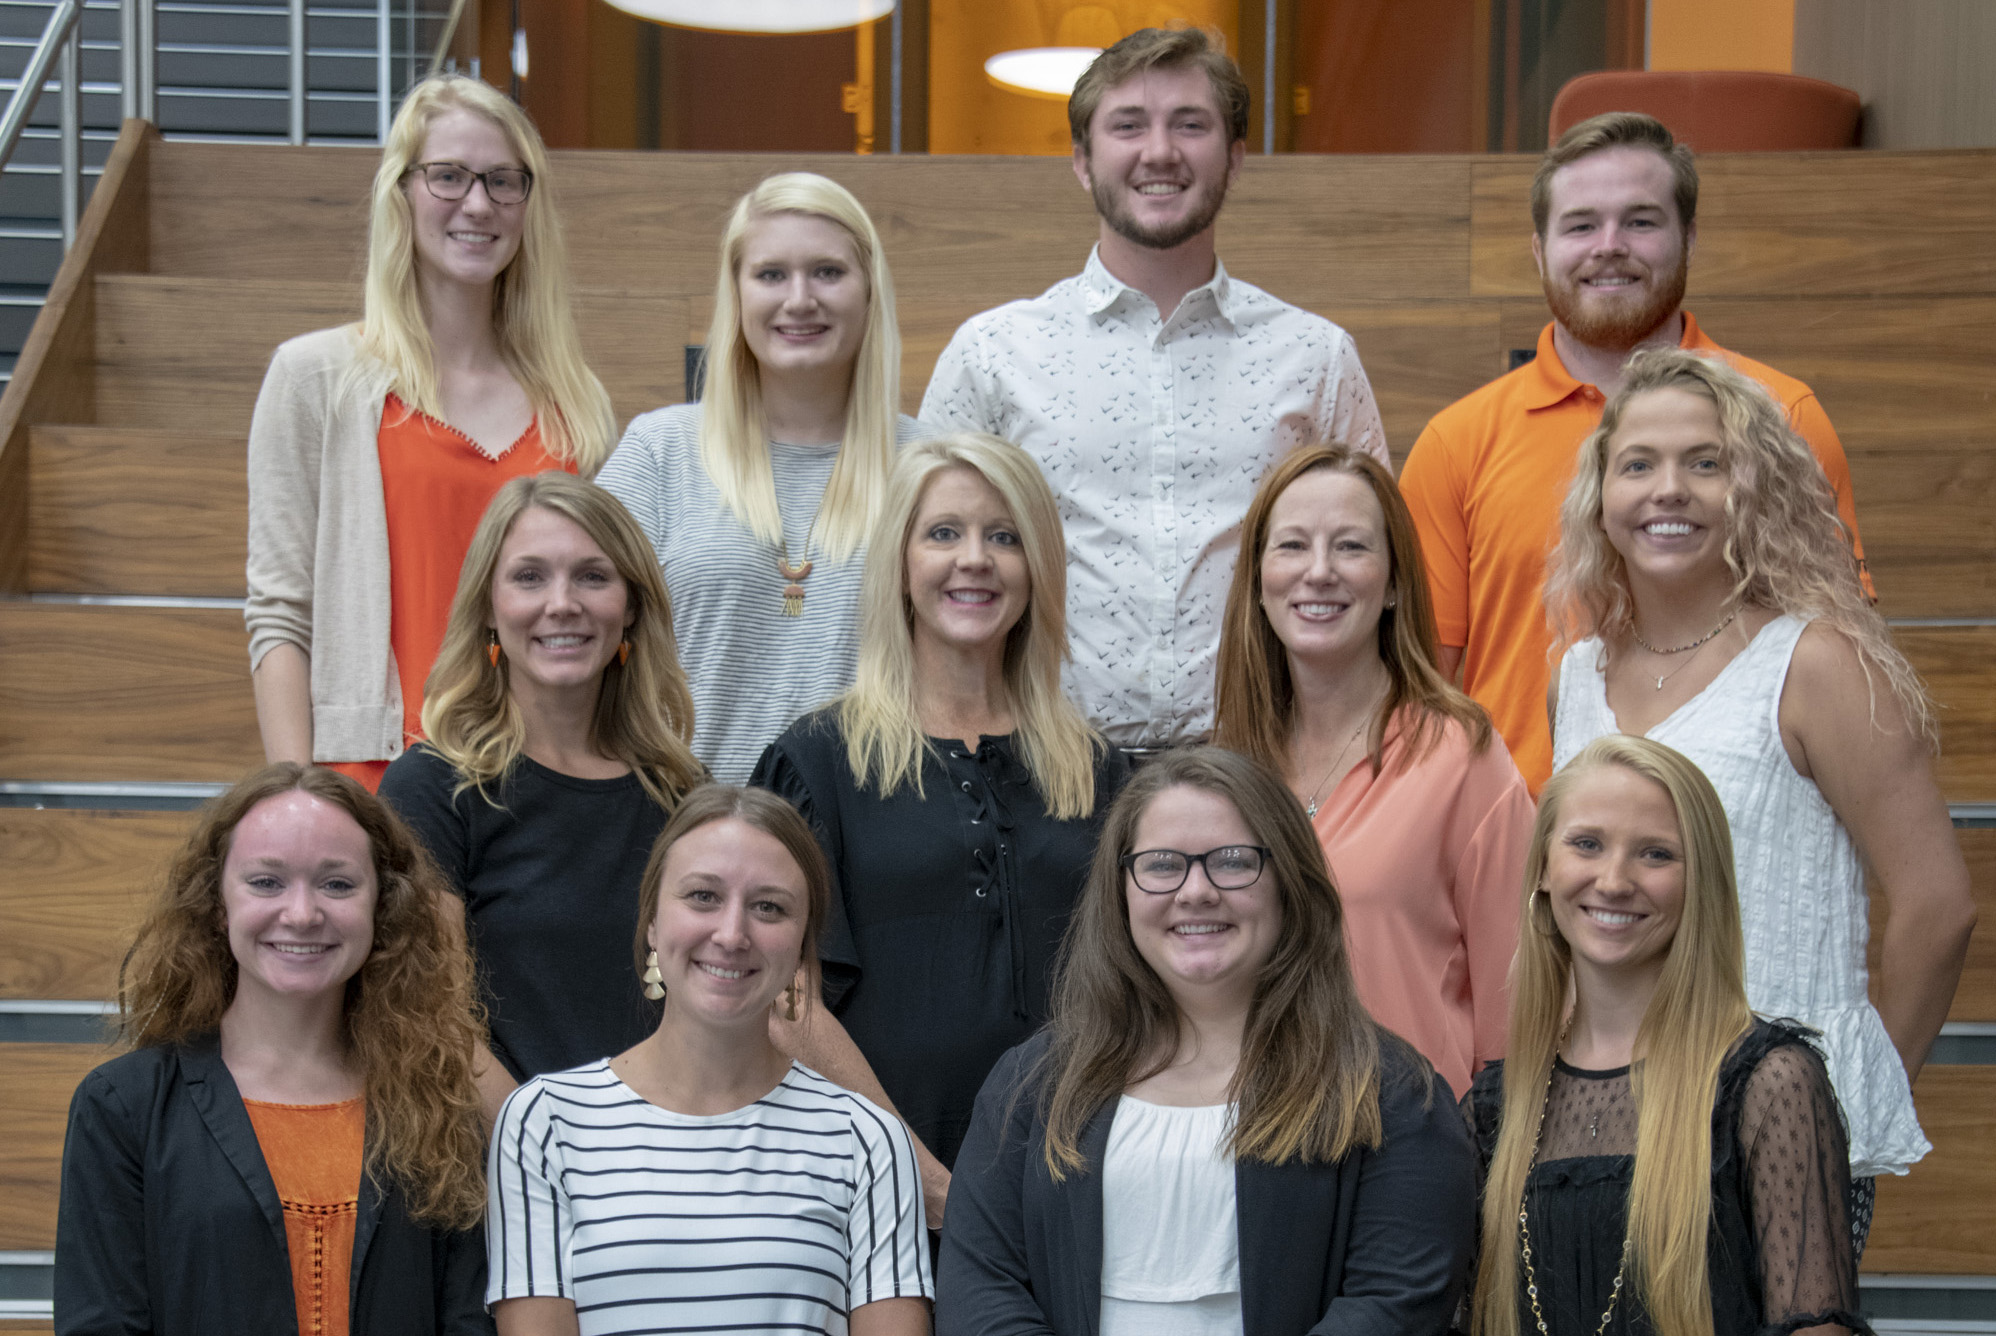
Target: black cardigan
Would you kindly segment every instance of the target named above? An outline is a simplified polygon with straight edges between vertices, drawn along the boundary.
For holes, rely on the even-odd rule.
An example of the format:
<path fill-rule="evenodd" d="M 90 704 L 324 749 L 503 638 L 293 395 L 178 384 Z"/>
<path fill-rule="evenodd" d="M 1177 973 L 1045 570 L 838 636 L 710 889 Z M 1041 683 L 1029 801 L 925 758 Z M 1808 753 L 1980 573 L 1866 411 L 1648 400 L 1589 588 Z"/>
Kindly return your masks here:
<path fill-rule="evenodd" d="M 1468 1135 L 1444 1082 L 1398 1041 L 1381 1032 L 1383 1145 L 1330 1164 L 1236 1162 L 1237 1222 L 1244 1336 L 1424 1336 L 1447 1328 L 1472 1260 L 1475 1201 L 1474 1158 Z M 1095 1336 L 1099 1323 L 1103 1201 L 1099 1172 L 1115 1107 L 1113 1102 L 1087 1124 L 1079 1145 L 1091 1168 L 1054 1183 L 1043 1160 L 1045 1128 L 1036 1069 L 1049 1041 L 1044 1032 L 1006 1054 L 985 1084 L 954 1174 L 945 1214 L 935 1312 L 936 1336 Z"/>
<path fill-rule="evenodd" d="M 55 1265 L 55 1331 L 62 1336 L 138 1336 L 297 1336 L 297 1319 L 281 1205 L 238 1090 L 212 1036 L 185 1047 L 149 1047 L 121 1056 L 88 1074 L 72 1099 L 63 1160 Z M 482 1228 L 445 1233 L 412 1221 L 398 1193 L 382 1190 L 363 1173 L 350 1280 L 351 1336 L 488 1336 L 494 1330 L 483 1305 L 486 1270 Z"/>

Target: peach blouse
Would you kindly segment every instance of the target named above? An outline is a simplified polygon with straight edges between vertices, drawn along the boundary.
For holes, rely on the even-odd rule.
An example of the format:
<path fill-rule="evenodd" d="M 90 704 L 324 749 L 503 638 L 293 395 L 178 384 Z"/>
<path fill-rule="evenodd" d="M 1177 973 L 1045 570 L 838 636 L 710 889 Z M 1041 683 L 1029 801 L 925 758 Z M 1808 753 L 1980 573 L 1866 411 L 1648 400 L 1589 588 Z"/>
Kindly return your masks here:
<path fill-rule="evenodd" d="M 1345 909 L 1346 941 L 1360 999 L 1376 1019 L 1420 1050 L 1460 1097 L 1482 1063 L 1503 1055 L 1507 1021 L 1507 976 L 1516 946 L 1525 858 L 1535 814 L 1533 801 L 1499 734 L 1479 756 L 1464 729 L 1452 720 L 1430 751 L 1408 764 L 1403 714 L 1390 723 L 1379 775 L 1363 760 L 1345 775 L 1320 806 L 1313 822 Z"/>

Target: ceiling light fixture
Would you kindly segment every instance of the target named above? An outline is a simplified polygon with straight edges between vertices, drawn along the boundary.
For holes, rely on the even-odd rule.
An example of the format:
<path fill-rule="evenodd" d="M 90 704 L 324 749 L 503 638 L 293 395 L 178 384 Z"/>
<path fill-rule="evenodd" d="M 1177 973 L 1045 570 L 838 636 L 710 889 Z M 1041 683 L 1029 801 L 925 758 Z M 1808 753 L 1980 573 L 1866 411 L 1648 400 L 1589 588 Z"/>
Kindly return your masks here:
<path fill-rule="evenodd" d="M 610 0 L 614 7 L 644 19 L 676 26 L 735 33 L 781 34 L 832 31 L 853 27 L 892 14 L 897 0 Z"/>
<path fill-rule="evenodd" d="M 1007 91 L 1045 99 L 1067 101 L 1083 71 L 1101 54 L 1102 48 L 1089 46 L 1065 46 L 1018 49 L 998 53 L 985 61 L 984 70 L 991 83 Z"/>

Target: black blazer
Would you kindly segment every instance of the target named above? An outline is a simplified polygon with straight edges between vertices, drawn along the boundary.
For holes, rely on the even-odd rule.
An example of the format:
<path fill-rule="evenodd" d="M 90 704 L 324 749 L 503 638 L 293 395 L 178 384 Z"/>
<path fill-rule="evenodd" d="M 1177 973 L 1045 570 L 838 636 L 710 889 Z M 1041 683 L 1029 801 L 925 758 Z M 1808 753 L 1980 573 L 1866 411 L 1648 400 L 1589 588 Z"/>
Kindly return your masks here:
<path fill-rule="evenodd" d="M 55 1331 L 63 1336 L 182 1336 L 297 1336 L 297 1319 L 281 1205 L 240 1095 L 212 1035 L 189 1046 L 143 1048 L 104 1064 L 85 1077 L 72 1099 L 62 1170 L 54 1281 Z M 486 1261 L 481 1229 L 446 1233 L 412 1222 L 397 1192 L 384 1192 L 363 1173 L 350 1280 L 351 1336 L 489 1336 L 494 1329 L 483 1308 Z"/>
<path fill-rule="evenodd" d="M 1381 1031 L 1383 1145 L 1328 1164 L 1236 1162 L 1237 1222 L 1244 1336 L 1424 1336 L 1447 1328 L 1474 1255 L 1475 1163 L 1468 1133 L 1445 1084 L 1401 1043 Z M 952 1180 L 942 1236 L 935 1314 L 936 1336 L 1096 1336 L 1099 1323 L 1103 1200 L 1099 1172 L 1115 1107 L 1112 1102 L 1084 1129 L 1080 1147 L 1091 1168 L 1054 1183 L 1043 1160 L 1045 1128 L 1036 1069 L 1049 1041 L 1044 1032 L 1009 1052 L 986 1081 Z"/>

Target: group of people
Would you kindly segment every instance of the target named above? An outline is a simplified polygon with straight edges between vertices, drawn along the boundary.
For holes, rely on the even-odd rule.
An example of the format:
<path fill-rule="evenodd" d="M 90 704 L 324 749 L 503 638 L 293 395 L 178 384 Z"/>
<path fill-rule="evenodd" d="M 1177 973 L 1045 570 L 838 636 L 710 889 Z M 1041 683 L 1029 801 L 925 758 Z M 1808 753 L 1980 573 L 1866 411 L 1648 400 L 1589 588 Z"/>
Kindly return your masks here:
<path fill-rule="evenodd" d="M 211 805 L 168 875 L 120 977 L 127 1052 L 87 1077 L 71 1106 L 56 1256 L 58 1332 L 583 1333 L 738 1330 L 1075 1334 L 1865 1330 L 1855 1292 L 1874 1180 L 1925 1153 L 1909 1090 L 1946 1013 L 1974 915 L 1933 769 L 1931 705 L 1868 598 L 1842 448 L 1807 387 L 1715 346 L 1680 306 L 1695 231 L 1696 166 L 1657 121 L 1619 113 L 1579 125 L 1547 154 L 1533 188 L 1534 248 L 1553 315 L 1534 360 L 1436 416 L 1395 480 L 1373 395 L 1347 333 L 1225 273 L 1214 224 L 1244 160 L 1248 87 L 1203 32 L 1144 29 L 1103 53 L 1070 98 L 1075 170 L 1102 223 L 1081 275 L 967 322 L 942 354 L 917 420 L 898 414 L 900 350 L 886 249 L 859 201 L 821 175 L 771 176 L 726 219 L 700 400 L 615 425 L 573 329 L 545 151 L 519 108 L 473 79 L 432 78 L 404 101 L 374 184 L 364 318 L 278 349 L 251 425 L 248 627 L 267 766 Z M 1867 873 L 1890 905 L 1875 1009 L 1865 971 Z"/>

